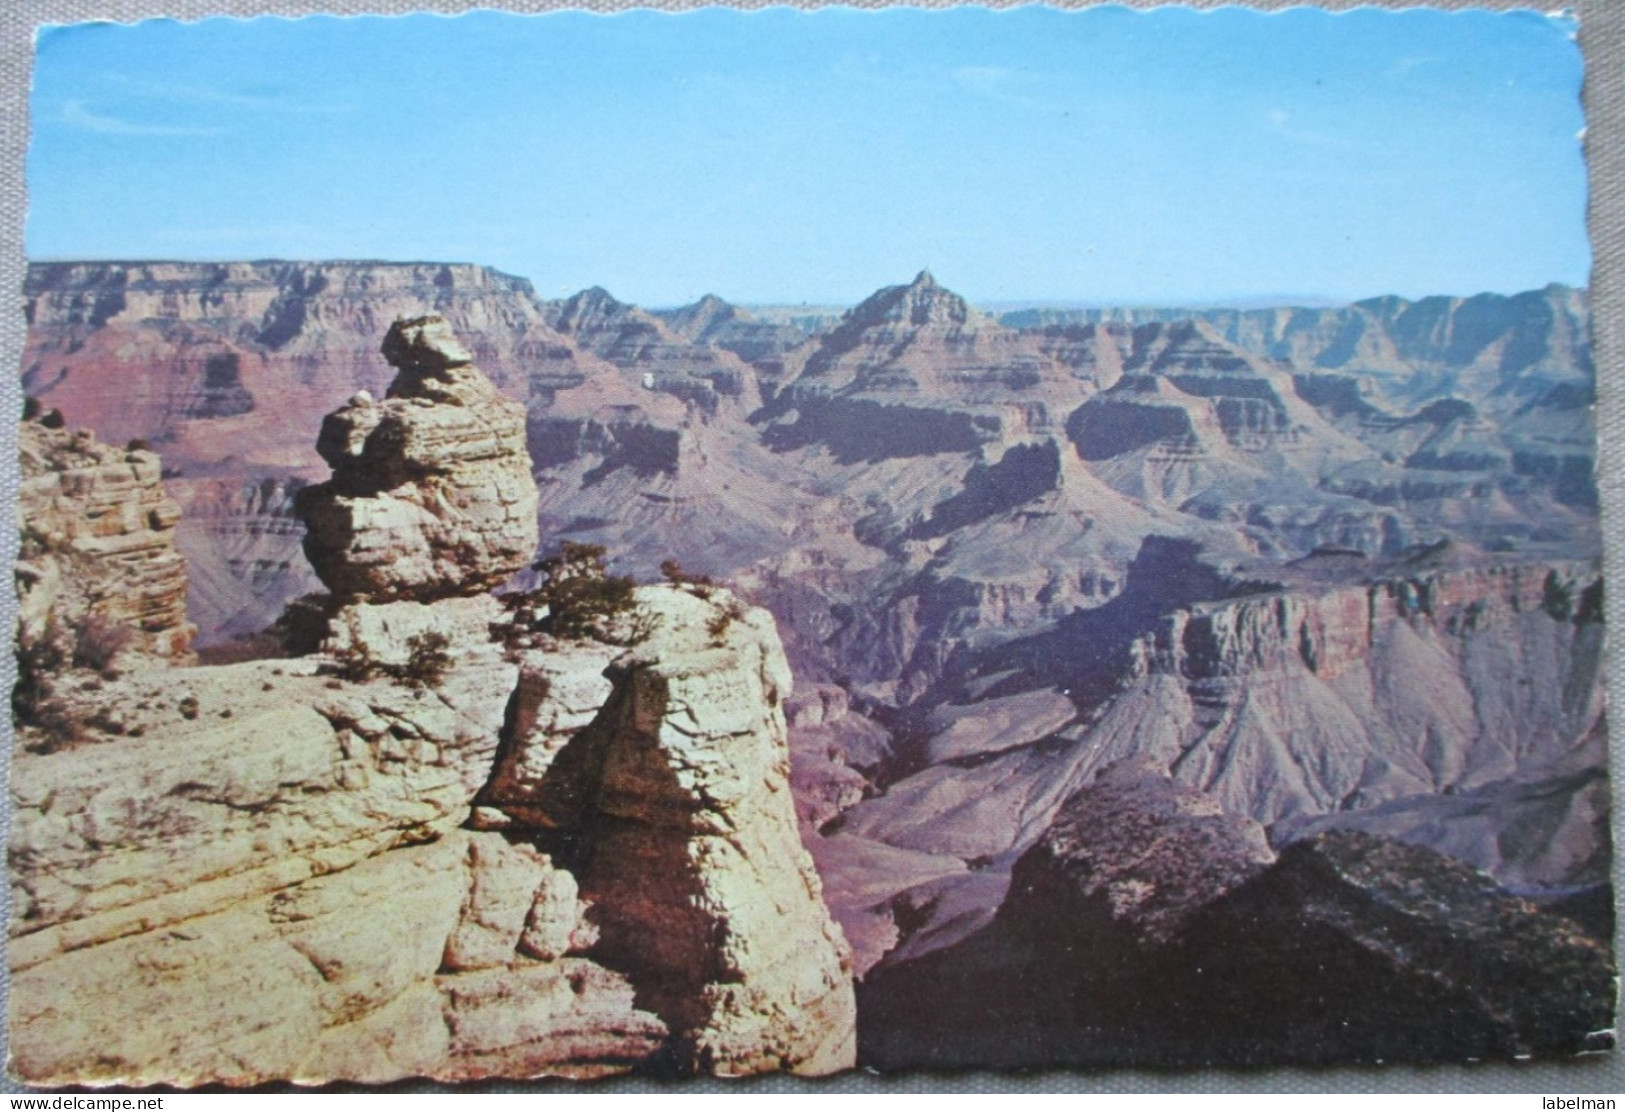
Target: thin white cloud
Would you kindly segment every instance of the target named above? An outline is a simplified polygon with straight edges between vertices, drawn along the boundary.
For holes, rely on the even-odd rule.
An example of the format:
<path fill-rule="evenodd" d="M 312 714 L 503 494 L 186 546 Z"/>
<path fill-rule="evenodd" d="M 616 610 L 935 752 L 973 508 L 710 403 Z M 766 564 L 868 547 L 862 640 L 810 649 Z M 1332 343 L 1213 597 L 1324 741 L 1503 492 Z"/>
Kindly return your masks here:
<path fill-rule="evenodd" d="M 1266 121 L 1270 130 L 1287 139 L 1310 146 L 1341 148 L 1348 148 L 1354 146 L 1348 139 L 1300 127 L 1294 124 L 1292 114 L 1285 109 L 1273 108 L 1266 112 Z"/>
<path fill-rule="evenodd" d="M 1034 97 L 1023 91 L 1023 87 L 1031 87 L 1033 82 L 1030 75 L 998 66 L 963 66 L 952 70 L 950 75 L 953 81 L 970 93 L 991 100 L 1024 108 L 1045 109 L 1051 106 L 1039 98 Z"/>
<path fill-rule="evenodd" d="M 1406 56 L 1398 59 L 1390 66 L 1386 74 L 1389 79 L 1396 79 L 1405 77 L 1418 68 L 1428 65 L 1435 60 L 1427 56 Z"/>
<path fill-rule="evenodd" d="M 304 101 L 277 93 L 258 93 L 230 91 L 207 86 L 160 84 L 118 74 L 108 74 L 106 78 L 133 95 L 145 98 L 185 104 L 214 105 L 296 114 L 327 114 L 349 111 L 346 107 Z"/>
<path fill-rule="evenodd" d="M 221 129 L 204 127 L 138 123 L 91 110 L 80 99 L 72 98 L 65 101 L 58 117 L 59 121 L 71 127 L 102 134 L 133 136 L 195 136 L 219 134 Z"/>
<path fill-rule="evenodd" d="M 1011 71 L 1003 67 L 989 66 L 966 66 L 953 70 L 953 77 L 961 85 L 971 91 L 986 95 L 996 95 L 1006 91 L 1005 86 L 1011 76 Z"/>

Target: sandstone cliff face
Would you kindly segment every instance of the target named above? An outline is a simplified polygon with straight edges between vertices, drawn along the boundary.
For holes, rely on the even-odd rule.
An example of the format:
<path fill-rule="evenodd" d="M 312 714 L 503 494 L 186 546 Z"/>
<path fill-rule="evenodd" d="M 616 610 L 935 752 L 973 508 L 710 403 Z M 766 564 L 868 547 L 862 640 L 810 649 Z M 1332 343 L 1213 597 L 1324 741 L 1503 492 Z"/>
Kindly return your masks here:
<path fill-rule="evenodd" d="M 304 551 L 320 577 L 337 596 L 418 597 L 476 593 L 499 585 L 530 562 L 537 544 L 537 495 L 524 450 L 524 408 L 500 395 L 472 364 L 472 359 L 440 316 L 397 321 L 385 339 L 383 351 L 399 372 L 384 402 L 362 394 L 324 420 L 318 448 L 335 471 L 332 480 L 299 493 L 299 510 L 307 525 Z"/>
<path fill-rule="evenodd" d="M 193 669 L 183 690 L 162 673 L 136 672 L 77 698 L 121 716 L 127 735 L 116 743 L 19 760 L 14 778 L 13 1067 L 31 1083 L 308 1080 L 605 1074 L 630 1068 L 739 1074 L 781 1069 L 820 1074 L 852 1065 L 854 1020 L 846 947 L 821 906 L 819 882 L 796 836 L 777 693 L 789 685 L 768 618 L 745 612 L 713 646 L 704 624 L 721 610 L 653 588 L 640 599 L 668 631 L 602 680 L 606 652 L 585 650 L 546 661 L 551 683 L 526 686 L 485 632 L 500 612 L 485 598 L 368 607 L 398 634 L 412 627 L 399 608 L 458 636 L 455 664 L 432 690 L 323 678 L 314 659 Z M 392 635 L 363 629 L 381 660 Z M 93 1017 L 73 1019 L 93 999 L 103 1001 Z"/>
<path fill-rule="evenodd" d="M 91 623 L 123 631 L 124 650 L 164 658 L 179 663 L 191 662 L 191 643 L 196 631 L 186 614 L 187 568 L 174 543 L 180 512 L 159 481 L 160 462 L 156 454 L 144 448 L 120 449 L 97 441 L 91 433 L 26 421 L 19 427 L 20 478 L 18 512 L 24 534 L 16 571 L 20 602 L 20 642 L 25 646 L 45 639 L 80 636 Z"/>
<path fill-rule="evenodd" d="M 1591 564 L 1490 566 L 1432 571 L 1342 589 L 1284 594 L 1181 614 L 1133 649 L 1146 668 L 1146 684 L 1163 675 L 1179 678 L 1189 702 L 1176 702 L 1170 720 L 1188 720 L 1188 733 L 1164 751 L 1181 781 L 1211 792 L 1230 809 L 1269 821 L 1296 814 L 1359 808 L 1400 796 L 1474 788 L 1568 753 L 1583 742 L 1600 716 L 1600 587 Z M 1103 749 L 1115 748 L 1109 731 Z"/>
<path fill-rule="evenodd" d="M 747 613 L 718 645 L 685 645 L 682 630 L 709 610 L 659 592 L 643 600 L 672 632 L 604 682 L 602 651 L 549 660 L 554 681 L 521 721 L 509 716 L 511 753 L 533 776 L 516 776 L 496 752 L 505 717 L 500 691 L 527 690 L 485 631 L 500 612 L 483 598 L 370 607 L 377 620 L 410 629 L 401 607 L 458 636 L 456 664 L 432 690 L 323 679 L 312 659 L 191 670 L 183 688 L 159 672 L 137 672 L 76 698 L 119 716 L 127 736 L 105 745 L 18 760 L 13 858 L 13 1067 L 32 1083 L 298 1079 L 590 1075 L 632 1066 L 739 1074 L 784 1067 L 819 1074 L 851 1065 L 853 1016 L 844 945 L 821 908 L 817 876 L 796 841 L 781 723 L 770 698 L 788 683 L 766 616 Z M 461 830 L 478 793 L 488 827 L 497 804 L 526 817 L 564 775 L 572 798 L 581 773 L 557 771 L 590 742 L 602 777 L 567 824 L 519 828 L 506 813 L 503 832 Z M 387 657 L 388 633 L 368 628 L 377 657 Z M 69 1019 L 92 1000 L 104 1001 L 92 1018 Z M 588 742 L 571 740 L 586 718 Z"/>
<path fill-rule="evenodd" d="M 638 597 L 661 621 L 652 638 L 609 668 L 610 696 L 594 719 L 559 745 L 558 727 L 569 722 L 539 715 L 536 691 L 565 702 L 587 702 L 545 671 L 545 657 L 529 667 L 510 716 L 506 753 L 480 800 L 482 824 L 532 832 L 567 855 L 601 934 L 590 955 L 631 977 L 641 1003 L 668 1023 L 674 1039 L 666 1051 L 679 1071 L 735 1075 L 783 1068 L 818 1075 L 854 1062 L 854 1010 L 847 945 L 823 908 L 821 883 L 799 839 L 790 788 L 783 702 L 790 689 L 790 672 L 765 611 L 744 609 L 719 591 L 700 597 L 675 588 L 643 588 Z"/>
<path fill-rule="evenodd" d="M 12 1067 L 30 1082 L 252 1082 L 284 1077 L 384 1079 L 445 1068 L 446 1010 L 434 979 L 469 882 L 458 828 L 491 763 L 502 713 L 490 692 L 512 686 L 514 671 L 484 633 L 491 609 L 460 599 L 449 604 L 464 610 L 457 664 L 433 691 L 321 678 L 317 659 L 253 663 L 172 673 L 135 673 L 77 698 L 121 722 L 123 736 L 100 745 L 19 760 L 13 773 Z M 458 631 L 455 617 L 441 614 L 442 627 Z"/>

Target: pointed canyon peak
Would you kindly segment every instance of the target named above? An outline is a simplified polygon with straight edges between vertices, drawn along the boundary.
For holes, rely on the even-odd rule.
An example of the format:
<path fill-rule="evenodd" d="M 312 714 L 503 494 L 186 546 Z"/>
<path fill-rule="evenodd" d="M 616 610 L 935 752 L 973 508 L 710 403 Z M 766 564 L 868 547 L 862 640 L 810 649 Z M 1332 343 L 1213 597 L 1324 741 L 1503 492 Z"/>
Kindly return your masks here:
<path fill-rule="evenodd" d="M 658 331 L 660 327 L 654 316 L 637 306 L 619 300 L 603 287 L 596 286 L 580 291 L 564 301 L 550 303 L 548 318 L 550 325 L 565 334 L 587 337 L 610 326 L 620 327 L 634 322 Z"/>
<path fill-rule="evenodd" d="M 318 575 L 336 596 L 423 599 L 482 592 L 500 584 L 530 561 L 538 542 L 537 493 L 525 444 L 524 406 L 501 395 L 475 366 L 443 317 L 427 316 L 395 321 L 381 348 L 398 372 L 383 403 L 362 392 L 324 420 L 317 448 L 334 470 L 331 481 L 301 492 L 296 509 L 307 525 L 304 551 Z"/>
<path fill-rule="evenodd" d="M 848 321 L 863 327 L 904 324 L 916 327 L 962 325 L 979 323 L 987 319 L 979 312 L 971 308 L 964 298 L 940 285 L 929 270 L 922 270 L 909 285 L 888 287 L 875 293 L 848 314 Z"/>
<path fill-rule="evenodd" d="M 708 293 L 695 302 L 660 314 L 675 335 L 691 342 L 703 341 L 730 323 L 739 322 L 744 323 L 753 321 L 750 315 L 719 296 Z"/>
<path fill-rule="evenodd" d="M 559 304 L 559 311 L 561 318 L 567 321 L 586 315 L 602 313 L 612 313 L 631 307 L 626 303 L 622 302 L 601 286 L 593 286 L 579 291 Z"/>
<path fill-rule="evenodd" d="M 806 349 L 798 378 L 783 391 L 781 408 L 830 393 L 861 394 L 890 399 L 954 399 L 955 404 L 999 405 L 1007 401 L 1043 401 L 1060 409 L 1074 407 L 1083 397 L 1072 375 L 1035 347 L 1024 347 L 1024 337 L 971 306 L 961 296 L 940 285 L 929 271 L 921 271 L 910 284 L 883 288 L 846 313 L 839 323 Z M 957 436 L 939 427 L 926 439 L 962 449 L 981 435 Z"/>
<path fill-rule="evenodd" d="M 695 315 L 712 318 L 739 315 L 741 311 L 729 302 L 713 293 L 706 293 L 691 308 L 695 311 Z"/>

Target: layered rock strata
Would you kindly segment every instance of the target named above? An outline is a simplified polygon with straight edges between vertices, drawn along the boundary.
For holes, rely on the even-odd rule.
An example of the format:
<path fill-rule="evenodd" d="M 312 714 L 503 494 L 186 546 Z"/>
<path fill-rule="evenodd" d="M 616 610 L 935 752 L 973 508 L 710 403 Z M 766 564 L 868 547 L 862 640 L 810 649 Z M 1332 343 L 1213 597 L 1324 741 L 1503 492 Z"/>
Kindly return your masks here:
<path fill-rule="evenodd" d="M 1595 565 L 1585 562 L 1533 564 L 1479 563 L 1477 567 L 1415 569 L 1345 586 L 1281 592 L 1180 611 L 1133 646 L 1139 689 L 1178 685 L 1183 696 L 1167 700 L 1170 727 L 1161 737 L 1131 743 L 1119 721 L 1099 731 L 1101 760 L 1122 754 L 1129 743 L 1169 761 L 1181 782 L 1213 792 L 1225 807 L 1270 822 L 1286 817 L 1365 807 L 1404 796 L 1473 789 L 1563 756 L 1585 741 L 1603 712 L 1600 683 L 1601 585 Z"/>
<path fill-rule="evenodd" d="M 820 816 L 815 854 L 832 865 L 825 883 L 851 936 L 888 947 L 885 962 L 909 961 L 968 937 L 992 920 L 1017 859 L 1044 836 L 1067 797 L 1118 761 L 1145 760 L 1230 814 L 1269 825 L 1274 846 L 1329 827 L 1361 827 L 1444 852 L 1491 871 L 1500 883 L 1557 897 L 1606 884 L 1609 835 L 1602 725 L 1600 584 L 1592 564 L 1511 562 L 1440 545 L 1389 561 L 1325 552 L 1256 580 L 1190 558 L 1191 545 L 1150 538 L 1117 599 L 1064 620 L 1053 633 L 993 647 L 976 657 L 930 713 L 898 717 L 901 752 L 872 775 L 873 787 L 831 821 Z"/>
<path fill-rule="evenodd" d="M 176 529 L 176 544 L 187 560 L 189 576 L 187 610 L 194 623 L 214 634 L 213 641 L 250 638 L 274 624 L 284 609 L 284 587 L 296 598 L 322 589 L 303 552 L 304 525 L 294 513 L 295 495 L 307 482 L 270 474 L 232 479 L 167 480 L 166 486 L 181 508 L 181 520 Z M 210 647 L 200 631 L 199 647 Z"/>
<path fill-rule="evenodd" d="M 433 316 L 396 321 L 381 348 L 398 373 L 383 402 L 362 393 L 325 419 L 317 448 L 335 472 L 329 482 L 301 491 L 296 504 L 307 526 L 304 552 L 334 595 L 423 599 L 485 591 L 502 583 L 531 560 L 537 544 L 537 495 L 525 450 L 524 407 L 503 397 L 477 369 L 443 317 Z"/>
<path fill-rule="evenodd" d="M 999 317 L 1006 327 L 1028 329 L 1083 327 L 1109 322 L 1118 327 L 1196 320 L 1252 354 L 1333 373 L 1365 376 L 1397 395 L 1439 392 L 1442 378 L 1448 388 L 1493 392 L 1497 386 L 1517 385 L 1502 402 L 1513 409 L 1553 384 L 1591 375 L 1590 316 L 1587 291 L 1554 284 L 1513 295 L 1483 294 L 1467 298 L 1436 296 L 1412 301 L 1390 295 L 1331 308 L 1289 307 L 1250 309 L 1113 308 L 1086 310 L 1023 309 Z M 1394 374 L 1399 366 L 1415 369 L 1409 374 Z"/>
<path fill-rule="evenodd" d="M 789 669 L 767 613 L 742 607 L 721 589 L 642 588 L 639 602 L 660 620 L 653 637 L 610 665 L 608 701 L 560 747 L 556 730 L 570 721 L 570 704 L 588 702 L 544 657 L 528 659 L 510 712 L 507 745 L 475 815 L 480 824 L 533 834 L 570 864 L 601 933 L 590 955 L 631 978 L 641 1003 L 669 1024 L 673 1038 L 665 1053 L 676 1071 L 734 1075 L 781 1069 L 819 1075 L 854 1064 L 855 1018 L 848 947 L 824 909 L 820 880 L 798 836 L 790 785 L 783 702 L 791 687 Z"/>
<path fill-rule="evenodd" d="M 20 757 L 14 778 L 12 1068 L 32 1084 L 307 1081 L 600 1074 L 635 1069 L 665 1073 L 831 1072 L 853 1064 L 855 1021 L 846 946 L 821 906 L 819 881 L 796 837 L 777 694 L 788 682 L 766 614 L 746 611 L 714 645 L 705 629 L 710 605 L 653 588 L 640 600 L 668 631 L 600 679 L 609 652 L 584 648 L 549 663 L 552 690 L 541 692 L 484 632 L 498 614 L 485 598 L 375 606 L 381 624 L 353 629 L 379 658 L 424 612 L 459 637 L 455 663 L 432 689 L 324 676 L 320 657 L 189 670 L 183 687 L 166 672 L 133 672 L 73 698 L 119 720 L 121 736 L 87 748 Z"/>
<path fill-rule="evenodd" d="M 1152 559 L 1149 540 L 1126 591 L 1114 602 L 1063 621 L 1054 632 L 989 650 L 960 681 L 958 704 L 922 720 L 926 766 L 844 812 L 842 830 L 923 852 L 995 856 L 1032 845 L 1068 794 L 1115 761 L 1152 758 L 1184 786 L 1211 794 L 1226 810 L 1268 823 L 1366 807 L 1406 798 L 1477 789 L 1563 759 L 1583 745 L 1604 713 L 1600 683 L 1602 618 L 1597 568 L 1587 562 L 1431 564 L 1425 554 L 1391 563 L 1329 557 L 1281 570 L 1275 583 L 1226 583 L 1210 569 L 1169 558 Z M 1544 883 L 1568 885 L 1572 878 L 1554 874 Z"/>
<path fill-rule="evenodd" d="M 713 414 L 729 399 L 739 399 L 750 409 L 758 402 L 755 374 L 728 350 L 680 337 L 654 314 L 619 301 L 601 288 L 595 287 L 547 306 L 546 318 L 550 326 L 588 352 L 638 376 L 643 389 L 674 395 L 694 404 L 701 413 Z"/>
<path fill-rule="evenodd" d="M 117 652 L 133 652 L 188 664 L 196 628 L 186 619 L 187 567 L 174 542 L 180 511 L 160 483 L 161 463 L 155 452 L 135 443 L 123 449 L 99 442 L 90 431 L 62 428 L 59 414 L 48 425 L 38 420 L 23 421 L 18 433 L 21 477 L 17 499 L 22 538 L 16 570 L 20 609 L 19 638 L 24 647 L 48 638 L 82 639 L 91 627 L 117 632 Z"/>
<path fill-rule="evenodd" d="M 489 611 L 438 619 L 463 638 L 455 665 L 432 690 L 323 677 L 320 657 L 171 672 L 137 672 L 71 695 L 76 709 L 119 726 L 103 743 L 18 760 L 13 774 L 12 1069 L 30 1082 L 251 1083 L 280 1078 L 378 1080 L 445 1069 L 446 1005 L 434 979 L 469 883 L 458 829 L 491 764 L 503 708 L 490 692 L 510 689 L 516 671 L 484 633 Z M 478 599 L 448 604 L 478 612 Z"/>

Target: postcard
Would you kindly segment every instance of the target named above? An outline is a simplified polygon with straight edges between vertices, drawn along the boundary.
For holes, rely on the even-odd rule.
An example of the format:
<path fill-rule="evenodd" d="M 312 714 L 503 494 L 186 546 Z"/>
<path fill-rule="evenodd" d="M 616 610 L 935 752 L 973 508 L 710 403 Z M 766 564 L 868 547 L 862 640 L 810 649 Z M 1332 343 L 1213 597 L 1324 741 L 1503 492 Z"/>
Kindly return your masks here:
<path fill-rule="evenodd" d="M 46 26 L 37 33 L 31 110 L 10 864 L 10 1076 L 30 1086 L 838 1074 L 850 1070 L 1223 1067 L 1572 1058 L 1614 1047 L 1616 975 L 1580 49 L 1572 16 L 1503 11 L 1143 10 L 1104 6 L 206 18 Z"/>

